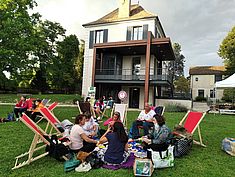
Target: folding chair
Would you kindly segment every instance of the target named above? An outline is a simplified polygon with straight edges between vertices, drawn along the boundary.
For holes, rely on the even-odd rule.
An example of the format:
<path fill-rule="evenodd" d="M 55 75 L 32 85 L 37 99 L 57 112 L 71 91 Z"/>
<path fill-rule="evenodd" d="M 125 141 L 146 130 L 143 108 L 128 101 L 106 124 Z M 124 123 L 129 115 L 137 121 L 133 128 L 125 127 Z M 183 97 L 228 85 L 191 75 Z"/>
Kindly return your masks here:
<path fill-rule="evenodd" d="M 155 113 L 162 116 L 164 114 L 165 108 L 164 106 L 158 106 L 154 108 Z"/>
<path fill-rule="evenodd" d="M 127 127 L 127 119 L 126 121 L 127 113 L 127 109 L 128 105 L 126 104 L 118 104 L 114 103 L 113 108 L 111 112 L 111 118 L 115 112 L 119 112 L 120 114 L 120 118 L 124 126 Z"/>
<path fill-rule="evenodd" d="M 44 151 L 42 151 L 44 152 L 34 157 L 34 152 L 46 147 L 46 145 L 50 145 L 50 143 L 49 141 L 45 139 L 43 135 L 46 135 L 46 133 L 34 122 L 25 114 L 23 112 L 23 116 L 20 119 L 25 125 L 35 133 L 34 137 L 28 152 L 26 152 L 16 157 L 16 160 L 15 165 L 12 169 L 12 170 L 15 169 L 22 167 L 31 163 L 32 162 L 45 156 L 49 153 Z M 20 163 L 17 161 L 26 156 L 28 156 L 28 159 Z"/>
<path fill-rule="evenodd" d="M 189 133 L 193 135 L 196 129 L 198 130 L 199 142 L 195 140 L 193 140 L 194 143 L 200 145 L 204 147 L 206 147 L 206 146 L 204 143 L 203 145 L 201 133 L 199 125 L 200 123 L 203 119 L 206 114 L 207 113 L 198 112 L 188 111 L 181 121 L 180 121 L 179 125 L 183 125 L 183 126 L 186 130 Z M 184 136 L 183 135 L 177 132 L 173 132 L 176 134 L 179 134 L 180 136 Z"/>
<path fill-rule="evenodd" d="M 46 133 L 49 127 L 50 124 L 52 126 L 50 132 L 49 130 L 49 135 L 51 135 L 54 127 L 55 131 L 56 129 L 57 135 L 61 135 L 61 136 L 63 135 L 62 132 L 63 134 L 62 130 L 59 129 L 62 128 L 61 123 L 49 109 L 50 108 L 45 107 L 43 108 L 42 109 L 41 107 L 40 112 L 43 116 L 48 122 L 45 130 Z"/>
<path fill-rule="evenodd" d="M 78 109 L 80 114 L 89 113 L 95 118 L 96 118 L 96 116 L 93 108 L 89 102 L 81 102 L 77 101 L 77 103 Z"/>
<path fill-rule="evenodd" d="M 48 106 L 47 105 L 50 101 L 50 99 L 44 99 L 41 101 L 44 106 Z"/>
<path fill-rule="evenodd" d="M 55 110 L 54 109 L 58 104 L 58 102 L 53 102 L 49 107 L 48 105 L 48 109 L 51 111 Z"/>

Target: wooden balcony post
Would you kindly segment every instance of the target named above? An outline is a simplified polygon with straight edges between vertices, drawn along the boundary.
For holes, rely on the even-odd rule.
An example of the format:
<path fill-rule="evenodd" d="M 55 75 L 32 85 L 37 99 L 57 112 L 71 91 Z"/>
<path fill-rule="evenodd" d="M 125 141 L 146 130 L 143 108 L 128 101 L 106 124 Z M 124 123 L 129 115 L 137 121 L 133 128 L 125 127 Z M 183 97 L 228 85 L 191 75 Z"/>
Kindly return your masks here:
<path fill-rule="evenodd" d="M 152 35 L 150 31 L 148 31 L 147 39 L 146 54 L 146 61 L 145 76 L 145 87 L 144 91 L 145 89 L 144 94 L 144 103 L 148 102 L 149 98 L 149 86 L 150 70 L 150 63 L 151 51 L 150 53 L 151 45 Z"/>
<path fill-rule="evenodd" d="M 93 50 L 93 59 L 92 72 L 92 79 L 91 86 L 93 86 L 94 88 L 95 75 L 96 61 L 96 47 L 94 47 Z"/>

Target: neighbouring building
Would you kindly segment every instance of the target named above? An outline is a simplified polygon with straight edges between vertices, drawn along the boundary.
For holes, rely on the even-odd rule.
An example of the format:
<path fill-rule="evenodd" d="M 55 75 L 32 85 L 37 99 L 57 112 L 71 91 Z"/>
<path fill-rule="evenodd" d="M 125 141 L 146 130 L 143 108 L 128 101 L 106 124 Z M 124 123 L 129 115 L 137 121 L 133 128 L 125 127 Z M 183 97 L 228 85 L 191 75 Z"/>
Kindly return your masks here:
<path fill-rule="evenodd" d="M 138 4 L 131 5 L 131 0 L 119 0 L 119 8 L 113 11 L 98 20 L 83 25 L 86 30 L 83 78 L 82 92 L 83 96 L 87 96 L 89 87 L 96 87 L 96 98 L 106 95 L 106 97 L 111 96 L 118 102 L 119 101 L 117 96 L 119 91 L 123 90 L 127 92 L 128 97 L 125 102 L 129 105 L 130 108 L 143 108 L 144 102 L 151 102 L 155 105 L 155 99 L 161 96 L 164 91 L 172 91 L 172 77 L 168 74 L 168 70 L 166 68 L 169 61 L 175 60 L 175 58 L 171 43 L 170 38 L 166 37 L 165 33 L 159 20 L 158 16 L 147 11 Z"/>
<path fill-rule="evenodd" d="M 189 70 L 190 77 L 191 81 L 190 84 L 193 101 L 198 96 L 212 99 L 213 100 L 214 98 L 219 99 L 221 99 L 223 95 L 223 89 L 215 89 L 215 82 L 220 81 L 223 79 L 225 68 L 224 66 L 199 66 L 195 67 L 191 67 Z"/>

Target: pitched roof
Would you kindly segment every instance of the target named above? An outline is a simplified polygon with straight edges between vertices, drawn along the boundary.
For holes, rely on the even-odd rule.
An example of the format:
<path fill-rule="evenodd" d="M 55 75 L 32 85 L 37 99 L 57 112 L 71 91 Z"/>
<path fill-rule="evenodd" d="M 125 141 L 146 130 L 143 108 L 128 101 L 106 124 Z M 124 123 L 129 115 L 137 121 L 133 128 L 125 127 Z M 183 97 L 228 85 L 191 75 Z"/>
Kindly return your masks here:
<path fill-rule="evenodd" d="M 198 66 L 196 67 L 190 67 L 189 72 L 190 75 L 210 75 L 219 74 L 223 74 L 225 70 L 225 66 Z"/>
<path fill-rule="evenodd" d="M 157 15 L 151 13 L 146 11 L 143 7 L 137 4 L 133 5 L 131 5 L 130 16 L 125 18 L 119 18 L 118 15 L 119 8 L 116 9 L 108 14 L 97 20 L 86 24 L 83 24 L 84 27 L 92 25 L 102 24 L 115 22 L 131 20 L 135 20 L 139 19 L 150 18 L 157 17 Z"/>

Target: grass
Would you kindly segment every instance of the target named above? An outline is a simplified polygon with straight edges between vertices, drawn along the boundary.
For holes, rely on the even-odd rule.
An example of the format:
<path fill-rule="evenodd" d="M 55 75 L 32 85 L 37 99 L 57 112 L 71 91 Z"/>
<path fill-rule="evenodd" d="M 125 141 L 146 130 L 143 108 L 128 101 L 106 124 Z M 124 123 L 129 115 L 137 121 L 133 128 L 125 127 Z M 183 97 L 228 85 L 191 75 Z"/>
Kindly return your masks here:
<path fill-rule="evenodd" d="M 26 97 L 36 98 L 43 99 L 45 98 L 50 99 L 51 99 L 50 103 L 54 102 L 55 101 L 64 104 L 72 104 L 74 99 L 78 99 L 79 100 L 81 99 L 80 95 L 74 94 L 43 94 L 39 95 L 37 94 L 31 94 Z M 21 95 L 17 94 L 0 94 L 0 102 L 5 103 L 15 103 L 15 99 L 19 99 Z"/>
<path fill-rule="evenodd" d="M 207 177 L 215 176 L 234 177 L 235 173 L 234 167 L 235 165 L 235 159 L 221 150 L 221 142 L 226 137 L 235 137 L 234 124 L 235 126 L 235 117 L 227 115 L 218 115 L 208 114 L 200 124 L 204 142 L 207 146 L 207 148 L 199 147 L 201 146 L 194 145 L 189 155 L 184 157 L 175 159 L 175 165 L 173 168 L 157 169 L 156 168 L 152 176 L 160 176 L 162 177 L 173 176 L 185 177 L 183 176 L 196 177 L 200 176 Z M 75 176 L 98 176 L 106 177 L 115 176 L 113 177 L 122 176 L 133 176 L 133 169 L 123 169 L 115 171 L 104 169 L 98 169 L 92 170 L 86 173 L 79 174 L 75 172 L 64 173 L 63 168 L 63 163 L 49 157 L 45 157 L 34 162 L 29 165 L 16 170 L 11 170 L 14 164 L 14 157 L 26 151 L 27 151 L 33 137 L 33 133 L 21 122 L 11 122 L 9 123 L 4 123 L 0 124 L 0 145 L 1 149 L 0 154 L 0 176 L 25 176 L 23 177 L 32 176 L 40 176 L 49 177 L 58 176 L 62 177 Z M 56 116 L 61 120 L 67 118 L 71 120 L 71 117 L 76 116 L 78 112 L 76 107 L 68 108 L 59 107 L 54 110 Z M 166 113 L 164 114 L 167 119 L 167 125 L 171 128 L 181 120 L 185 113 Z M 128 111 L 128 127 L 130 127 L 131 123 L 139 113 L 136 111 Z M 0 117 L 4 117 L 12 108 L 11 106 L 0 106 Z M 45 126 L 45 121 L 40 124 Z M 194 138 L 197 138 L 196 134 Z"/>

